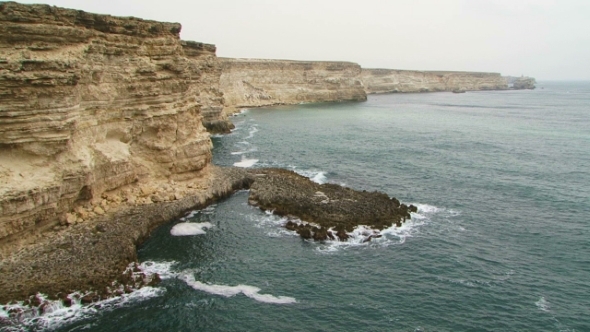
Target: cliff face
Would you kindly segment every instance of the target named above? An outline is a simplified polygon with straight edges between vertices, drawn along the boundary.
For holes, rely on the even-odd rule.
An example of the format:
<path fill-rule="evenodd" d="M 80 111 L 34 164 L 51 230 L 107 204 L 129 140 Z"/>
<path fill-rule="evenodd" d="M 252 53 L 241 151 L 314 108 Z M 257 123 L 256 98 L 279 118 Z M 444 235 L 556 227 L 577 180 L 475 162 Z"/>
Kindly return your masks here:
<path fill-rule="evenodd" d="M 382 69 L 363 69 L 360 77 L 363 83 L 366 93 L 411 92 L 459 91 L 486 90 L 503 90 L 509 88 L 504 78 L 498 73 L 459 72 L 439 71 L 420 71 L 404 70 Z"/>
<path fill-rule="evenodd" d="M 251 107 L 281 104 L 295 104 L 303 102 L 347 101 L 359 101 L 366 100 L 366 96 L 359 78 L 362 69 L 358 64 L 343 62 L 316 62 L 277 60 L 219 58 L 222 68 L 222 72 L 220 80 L 220 89 L 224 93 L 225 105 L 229 107 Z"/>
<path fill-rule="evenodd" d="M 75 207 L 100 202 L 102 193 L 139 181 L 155 178 L 185 178 L 199 173 L 211 160 L 211 142 L 202 122 L 201 103 L 205 112 L 205 124 L 215 127 L 215 115 L 221 111 L 221 95 L 215 83 L 220 74 L 219 66 L 215 64 L 214 47 L 195 43 L 181 43 L 179 36 L 181 25 L 130 18 L 121 18 L 41 5 L 28 5 L 6 2 L 0 4 L 0 241 L 27 230 L 40 230 L 54 225 Z"/>
<path fill-rule="evenodd" d="M 229 133 L 234 127 L 223 111 L 224 109 L 224 102 L 223 93 L 219 90 L 219 85 L 221 73 L 221 65 L 215 54 L 216 50 L 214 45 L 200 43 L 189 41 L 181 41 L 186 56 L 197 66 L 198 71 L 194 73 L 194 77 L 199 77 L 198 82 L 199 94 L 197 100 L 201 107 L 201 114 L 203 117 L 203 124 L 210 133 Z"/>
<path fill-rule="evenodd" d="M 528 89 L 535 89 L 536 80 L 534 78 L 530 77 L 519 77 L 513 81 L 512 88 L 517 90 Z"/>

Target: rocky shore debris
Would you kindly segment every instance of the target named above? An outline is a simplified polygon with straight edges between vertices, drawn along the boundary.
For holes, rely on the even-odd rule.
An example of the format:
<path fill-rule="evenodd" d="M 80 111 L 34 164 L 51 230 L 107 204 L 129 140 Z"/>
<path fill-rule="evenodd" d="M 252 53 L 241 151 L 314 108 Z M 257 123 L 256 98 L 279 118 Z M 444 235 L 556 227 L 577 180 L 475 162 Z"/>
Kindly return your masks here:
<path fill-rule="evenodd" d="M 121 273 L 126 270 L 129 264 L 137 261 L 136 246 L 143 242 L 155 228 L 183 215 L 187 211 L 206 207 L 213 202 L 230 195 L 237 190 L 247 189 L 252 181 L 251 176 L 245 171 L 240 169 L 211 167 L 207 176 L 202 179 L 202 184 L 190 182 L 195 190 L 187 192 L 187 196 L 177 200 L 147 203 L 139 205 L 127 205 L 122 203 L 116 208 L 109 209 L 104 215 L 94 214 L 92 205 L 75 210 L 77 218 L 84 213 L 88 214 L 87 219 L 80 223 L 62 226 L 57 230 L 44 233 L 33 242 L 21 247 L 4 248 L 0 253 L 0 303 L 5 303 L 11 300 L 28 298 L 40 292 L 54 297 L 61 293 L 68 294 L 78 291 L 92 292 L 97 294 L 85 297 L 86 302 L 118 295 L 113 287 L 113 281 L 124 286 L 123 292 L 133 289 L 129 276 Z M 142 189 L 131 189 L 131 193 Z"/>
<path fill-rule="evenodd" d="M 365 235 L 365 243 L 382 235 L 378 231 L 394 226 L 401 227 L 404 222 L 411 218 L 410 212 L 417 212 L 417 208 L 412 205 L 408 206 L 400 203 L 397 199 L 381 192 L 359 191 L 333 184 L 319 184 L 292 171 L 281 169 L 258 169 L 251 171 L 256 179 L 250 189 L 249 203 L 264 210 L 270 210 L 279 215 L 288 217 L 285 227 L 290 230 L 294 231 L 304 239 L 312 239 L 316 241 L 333 240 L 345 241 L 349 239 L 349 233 L 359 226 L 364 225 L 376 231 Z"/>

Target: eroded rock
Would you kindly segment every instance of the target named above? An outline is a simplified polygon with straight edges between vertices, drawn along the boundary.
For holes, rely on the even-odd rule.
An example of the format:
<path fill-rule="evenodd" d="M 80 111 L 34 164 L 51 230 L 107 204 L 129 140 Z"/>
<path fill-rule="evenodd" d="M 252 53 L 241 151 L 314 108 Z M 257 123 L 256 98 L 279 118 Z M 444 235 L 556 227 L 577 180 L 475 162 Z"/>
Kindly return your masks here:
<path fill-rule="evenodd" d="M 398 200 L 380 192 L 373 192 L 359 191 L 333 184 L 318 184 L 303 176 L 291 171 L 279 169 L 261 169 L 251 171 L 256 180 L 251 186 L 249 200 L 250 204 L 254 205 L 266 210 L 271 210 L 278 215 L 289 216 L 295 216 L 306 222 L 299 224 L 290 220 L 284 225 L 287 229 L 295 231 L 304 239 L 313 239 L 319 241 L 335 238 L 345 242 L 349 237 L 348 232 L 352 232 L 356 226 L 363 225 L 378 230 L 401 224 L 411 217 L 409 212 L 416 211 L 416 207 L 400 204 Z"/>

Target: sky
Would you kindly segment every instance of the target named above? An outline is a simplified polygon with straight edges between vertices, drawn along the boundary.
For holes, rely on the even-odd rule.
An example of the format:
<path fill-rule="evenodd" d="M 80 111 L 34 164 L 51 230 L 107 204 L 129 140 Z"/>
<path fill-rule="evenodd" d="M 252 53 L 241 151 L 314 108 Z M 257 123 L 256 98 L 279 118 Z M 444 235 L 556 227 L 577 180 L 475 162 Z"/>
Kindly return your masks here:
<path fill-rule="evenodd" d="M 181 39 L 216 44 L 218 56 L 225 57 L 304 60 L 353 61 L 366 68 L 500 72 L 504 75 L 534 77 L 538 80 L 590 80 L 590 0 L 313 0 L 56 0 L 18 0 L 22 3 L 41 3 L 98 13 L 182 23 Z"/>

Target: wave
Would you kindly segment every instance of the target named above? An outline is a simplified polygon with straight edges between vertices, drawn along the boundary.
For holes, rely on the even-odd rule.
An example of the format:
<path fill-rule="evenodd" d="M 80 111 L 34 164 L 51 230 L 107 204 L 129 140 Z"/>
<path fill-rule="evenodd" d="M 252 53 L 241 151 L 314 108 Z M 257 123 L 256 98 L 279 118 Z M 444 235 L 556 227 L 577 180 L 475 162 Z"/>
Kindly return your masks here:
<path fill-rule="evenodd" d="M 248 113 L 251 110 L 248 108 L 244 108 L 230 115 L 232 117 L 233 117 L 244 114 Z"/>
<path fill-rule="evenodd" d="M 182 236 L 201 235 L 206 234 L 204 228 L 211 228 L 214 226 L 208 222 L 199 223 L 189 222 L 185 222 L 183 223 L 179 223 L 173 226 L 171 230 L 170 229 L 170 234 L 174 236 Z"/>
<path fill-rule="evenodd" d="M 541 296 L 540 298 L 535 304 L 539 310 L 546 312 L 548 312 L 550 311 L 550 307 L 549 302 L 544 298 L 546 297 Z"/>
<path fill-rule="evenodd" d="M 103 300 L 89 304 L 82 304 L 82 298 L 88 294 L 80 292 L 76 292 L 72 293 L 67 296 L 71 301 L 71 306 L 66 306 L 62 300 L 50 300 L 46 295 L 38 293 L 36 296 L 42 304 L 40 307 L 33 307 L 26 305 L 23 301 L 8 305 L 0 306 L 0 321 L 9 324 L 2 330 L 11 331 L 51 331 L 66 325 L 95 316 L 98 312 L 111 311 L 123 307 L 127 307 L 152 298 L 160 296 L 166 292 L 165 288 L 145 286 L 140 288 L 134 289 L 129 293 L 126 293 Z M 148 266 L 139 265 L 140 271 L 132 273 L 139 276 L 142 273 L 150 277 L 156 273 L 163 272 L 168 268 L 163 266 L 169 263 L 155 264 L 151 270 Z M 135 264 L 130 264 L 126 271 L 133 270 Z"/>
<path fill-rule="evenodd" d="M 257 150 L 257 148 L 255 147 L 252 148 L 247 150 L 231 152 L 230 154 L 233 155 L 241 155 L 249 153 L 256 152 Z"/>
<path fill-rule="evenodd" d="M 188 285 L 194 289 L 206 292 L 212 294 L 227 297 L 232 297 L 241 294 L 260 302 L 276 304 L 289 304 L 296 303 L 296 299 L 292 297 L 282 296 L 275 296 L 268 294 L 260 294 L 260 289 L 256 287 L 247 285 L 241 285 L 233 286 L 210 284 L 206 284 L 195 280 L 193 276 L 189 274 L 185 274 L 180 279 L 185 281 Z"/>
<path fill-rule="evenodd" d="M 433 218 L 440 216 L 444 218 L 451 217 L 459 214 L 459 212 L 438 207 L 426 204 L 412 204 L 418 207 L 417 213 L 411 213 L 412 218 L 403 223 L 401 227 L 393 226 L 379 231 L 371 228 L 365 225 L 359 225 L 351 232 L 347 233 L 349 237 L 348 241 L 328 240 L 317 242 L 310 240 L 306 240 L 315 245 L 315 249 L 321 252 L 328 253 L 338 251 L 342 249 L 358 247 L 383 247 L 404 244 L 406 240 L 419 234 L 422 227 L 433 222 Z M 277 216 L 271 211 L 265 211 L 264 215 L 256 214 L 246 215 L 251 221 L 254 226 L 263 230 L 267 236 L 274 237 L 281 237 L 298 236 L 296 232 L 288 230 L 284 227 L 287 222 L 306 223 L 302 220 Z"/>
<path fill-rule="evenodd" d="M 250 139 L 254 137 L 254 134 L 258 132 L 259 131 L 257 127 L 256 126 L 252 126 L 249 131 L 248 137 L 247 135 L 244 139 Z"/>
<path fill-rule="evenodd" d="M 260 160 L 256 159 L 252 159 L 242 158 L 243 159 L 239 162 L 235 162 L 233 165 L 237 167 L 248 168 L 253 166 Z"/>

